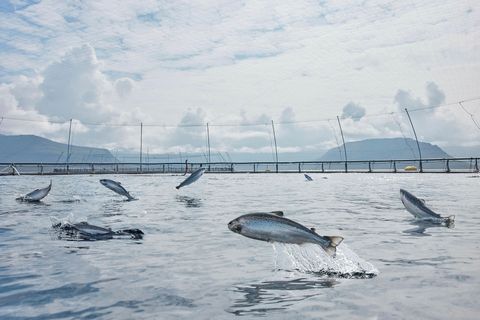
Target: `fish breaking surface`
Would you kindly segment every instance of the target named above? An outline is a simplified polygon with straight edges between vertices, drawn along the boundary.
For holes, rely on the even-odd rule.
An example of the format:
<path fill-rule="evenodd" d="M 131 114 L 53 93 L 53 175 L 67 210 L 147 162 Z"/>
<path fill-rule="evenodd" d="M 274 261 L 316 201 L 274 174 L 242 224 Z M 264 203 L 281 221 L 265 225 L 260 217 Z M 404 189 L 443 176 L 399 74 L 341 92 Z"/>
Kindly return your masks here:
<path fill-rule="evenodd" d="M 308 244 L 298 245 L 274 242 L 272 245 L 274 252 L 275 269 L 286 270 L 297 270 L 303 272 L 314 273 L 331 277 L 350 278 L 370 278 L 379 274 L 378 269 L 368 262 L 362 259 L 356 254 L 344 243 L 338 247 L 335 257 L 330 256 L 323 250 L 317 246 L 312 244 Z"/>

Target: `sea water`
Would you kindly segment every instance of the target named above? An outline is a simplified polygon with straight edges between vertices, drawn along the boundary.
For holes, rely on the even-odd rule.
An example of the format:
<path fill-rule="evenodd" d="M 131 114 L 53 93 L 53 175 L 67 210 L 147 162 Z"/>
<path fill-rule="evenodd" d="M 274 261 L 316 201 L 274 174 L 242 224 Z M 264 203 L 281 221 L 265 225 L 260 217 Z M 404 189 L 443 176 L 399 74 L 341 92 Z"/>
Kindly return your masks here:
<path fill-rule="evenodd" d="M 232 318 L 319 319 L 477 319 L 480 312 L 478 301 L 480 294 L 480 179 L 471 179 L 468 174 L 310 174 L 315 181 L 306 182 L 303 174 L 207 174 L 197 182 L 179 190 L 174 188 L 185 178 L 179 175 L 0 176 L 0 319 L 228 319 Z M 321 235 L 335 235 L 345 237 L 334 258 L 330 257 L 318 246 L 308 245 L 271 244 L 246 238 L 227 230 L 227 222 L 247 212 L 282 210 L 288 218 L 315 229 Z M 120 239 L 101 241 L 66 241 L 52 235 L 52 221 L 86 222 L 111 229 L 139 228 L 146 234 L 142 240 Z M 400 187 L 427 201 L 426 205 L 443 216 L 456 215 L 454 228 L 419 224 L 404 208 L 399 197 Z M 52 192 L 40 203 L 15 202 L 16 197 L 47 185 L 53 179 Z M 99 183 L 100 178 L 117 179 L 138 201 L 127 201 Z"/>

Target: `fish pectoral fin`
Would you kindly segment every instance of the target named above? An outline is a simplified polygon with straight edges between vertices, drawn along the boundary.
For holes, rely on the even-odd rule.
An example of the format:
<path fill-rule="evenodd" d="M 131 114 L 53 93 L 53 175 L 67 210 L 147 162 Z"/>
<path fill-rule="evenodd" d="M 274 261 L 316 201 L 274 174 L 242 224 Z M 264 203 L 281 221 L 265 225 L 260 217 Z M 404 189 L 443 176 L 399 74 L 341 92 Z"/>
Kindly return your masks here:
<path fill-rule="evenodd" d="M 271 213 L 278 216 L 283 217 L 284 215 L 283 211 L 273 211 L 269 212 Z"/>

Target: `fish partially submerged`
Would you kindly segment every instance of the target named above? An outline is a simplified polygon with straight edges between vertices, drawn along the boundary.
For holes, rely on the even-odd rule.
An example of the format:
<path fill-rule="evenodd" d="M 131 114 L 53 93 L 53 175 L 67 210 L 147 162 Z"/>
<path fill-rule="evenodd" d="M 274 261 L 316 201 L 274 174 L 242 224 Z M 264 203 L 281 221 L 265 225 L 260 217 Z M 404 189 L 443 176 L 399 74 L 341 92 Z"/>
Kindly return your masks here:
<path fill-rule="evenodd" d="M 122 186 L 120 182 L 115 181 L 108 179 L 101 179 L 100 182 L 104 186 L 120 195 L 127 197 L 127 201 L 136 200 L 135 198 L 131 196 L 129 192 Z"/>
<path fill-rule="evenodd" d="M 49 193 L 51 189 L 52 185 L 52 180 L 50 180 L 50 184 L 46 187 L 41 189 L 37 189 L 25 195 L 18 198 L 15 199 L 19 201 L 32 202 L 37 202 L 46 197 Z"/>
<path fill-rule="evenodd" d="M 307 181 L 313 181 L 313 178 L 307 174 L 304 174 L 305 177 Z"/>
<path fill-rule="evenodd" d="M 427 220 L 436 223 L 444 223 L 448 226 L 454 223 L 455 216 L 453 215 L 447 217 L 443 217 L 436 213 L 430 209 L 425 205 L 425 201 L 414 196 L 414 195 L 403 189 L 400 189 L 401 200 L 405 207 L 407 211 L 414 215 L 418 219 L 423 220 Z"/>
<path fill-rule="evenodd" d="M 246 237 L 262 241 L 287 243 L 296 244 L 311 243 L 320 245 L 330 256 L 335 256 L 337 246 L 343 241 L 343 237 L 337 236 L 322 236 L 316 233 L 314 228 L 308 228 L 294 221 L 283 217 L 283 212 L 273 212 L 271 213 L 254 213 L 243 215 L 235 219 L 228 223 L 228 228 L 232 231 L 240 234 Z"/>
<path fill-rule="evenodd" d="M 204 173 L 206 169 L 207 168 L 200 168 L 195 171 L 181 183 L 177 186 L 176 185 L 176 189 L 180 189 L 180 188 L 190 184 L 198 180 Z"/>
<path fill-rule="evenodd" d="M 115 238 L 119 238 L 142 239 L 144 234 L 141 230 L 137 229 L 125 229 L 113 231 L 109 228 L 105 228 L 93 225 L 86 222 L 72 223 L 65 223 L 59 222 L 52 225 L 53 229 L 57 232 L 58 238 L 66 240 L 82 240 L 89 241 L 102 240 L 106 240 Z"/>

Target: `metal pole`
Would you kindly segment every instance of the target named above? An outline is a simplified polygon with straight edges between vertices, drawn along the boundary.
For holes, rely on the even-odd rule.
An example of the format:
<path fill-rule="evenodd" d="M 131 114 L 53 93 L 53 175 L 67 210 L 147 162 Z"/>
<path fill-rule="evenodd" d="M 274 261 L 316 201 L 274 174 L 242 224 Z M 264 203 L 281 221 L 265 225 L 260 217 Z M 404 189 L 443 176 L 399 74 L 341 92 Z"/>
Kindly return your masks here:
<path fill-rule="evenodd" d="M 139 157 L 140 163 L 140 174 L 142 171 L 142 156 L 143 140 L 143 124 L 141 121 L 140 128 L 140 153 Z"/>
<path fill-rule="evenodd" d="M 419 154 L 420 172 L 423 172 L 422 159 L 421 149 L 420 148 L 417 136 L 415 129 L 410 116 L 407 108 L 405 108 L 405 110 L 412 128 L 415 137 L 418 150 Z"/>
<path fill-rule="evenodd" d="M 209 163 L 208 169 L 210 172 L 211 153 L 210 150 L 210 142 L 209 129 L 209 125 L 207 122 L 206 126 L 207 132 L 207 138 L 208 154 L 208 165 Z"/>
<path fill-rule="evenodd" d="M 72 119 L 70 119 L 69 124 L 69 132 L 68 139 L 67 152 L 67 156 L 66 160 L 67 166 L 66 165 L 67 175 L 69 172 L 69 165 L 70 151 L 71 135 Z"/>
<path fill-rule="evenodd" d="M 339 117 L 337 115 L 337 119 L 339 126 L 342 138 L 344 150 L 345 160 L 345 172 L 348 172 L 347 162 L 348 162 L 346 147 L 345 140 L 344 141 L 344 136 L 340 121 Z"/>
<path fill-rule="evenodd" d="M 274 121 L 272 119 L 271 121 L 273 134 L 275 147 L 276 163 L 276 173 L 278 173 L 278 154 L 277 145 L 275 129 L 274 125 Z"/>

